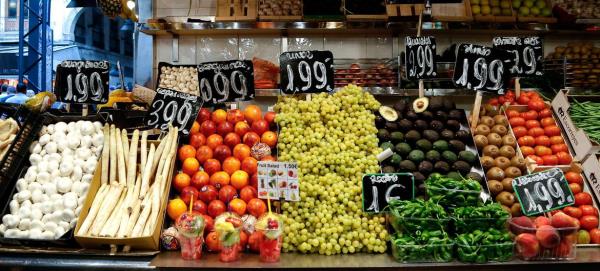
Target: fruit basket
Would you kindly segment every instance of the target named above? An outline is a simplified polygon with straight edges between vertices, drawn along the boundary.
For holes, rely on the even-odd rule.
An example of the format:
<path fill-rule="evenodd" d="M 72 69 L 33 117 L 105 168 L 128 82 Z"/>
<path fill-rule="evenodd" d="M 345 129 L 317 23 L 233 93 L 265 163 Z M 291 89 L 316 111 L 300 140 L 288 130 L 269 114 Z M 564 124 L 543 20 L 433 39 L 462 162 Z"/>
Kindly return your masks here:
<path fill-rule="evenodd" d="M 436 262 L 451 262 L 454 258 L 453 252 L 454 246 L 454 242 L 450 241 L 444 244 L 403 244 L 399 242 L 393 236 L 391 241 L 392 255 L 396 261 L 404 263 L 410 263 L 427 262 L 431 263 Z"/>
<path fill-rule="evenodd" d="M 563 213 L 558 213 L 550 218 L 542 216 L 538 217 L 533 221 L 527 217 L 522 217 L 514 218 L 509 221 L 510 229 L 514 236 L 515 244 L 515 253 L 518 258 L 529 261 L 538 260 L 572 260 L 576 258 L 576 254 L 577 232 L 579 228 L 575 219 Z"/>
<path fill-rule="evenodd" d="M 507 23 L 516 22 L 516 15 L 513 9 L 511 1 L 503 0 L 470 0 L 471 10 L 473 17 L 475 21 L 483 22 L 498 23 Z"/>
<path fill-rule="evenodd" d="M 336 58 L 334 66 L 334 81 L 335 87 L 342 87 L 350 84 L 354 84 L 363 87 L 372 93 L 383 93 L 389 90 L 390 87 L 398 87 L 398 71 L 399 67 L 397 59 L 338 59 Z"/>

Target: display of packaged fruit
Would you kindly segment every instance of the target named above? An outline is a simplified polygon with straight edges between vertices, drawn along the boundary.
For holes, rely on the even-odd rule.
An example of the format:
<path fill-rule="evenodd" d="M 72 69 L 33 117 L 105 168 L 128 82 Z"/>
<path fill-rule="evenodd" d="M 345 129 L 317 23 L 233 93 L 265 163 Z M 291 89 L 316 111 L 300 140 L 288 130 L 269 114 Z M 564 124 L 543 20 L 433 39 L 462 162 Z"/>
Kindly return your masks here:
<path fill-rule="evenodd" d="M 510 229 L 514 236 L 517 257 L 526 260 L 570 260 L 576 257 L 576 245 L 578 237 L 579 222 L 575 219 L 562 212 L 557 212 L 550 218 L 542 216 L 532 218 L 521 216 L 523 217 L 514 218 L 509 221 Z"/>

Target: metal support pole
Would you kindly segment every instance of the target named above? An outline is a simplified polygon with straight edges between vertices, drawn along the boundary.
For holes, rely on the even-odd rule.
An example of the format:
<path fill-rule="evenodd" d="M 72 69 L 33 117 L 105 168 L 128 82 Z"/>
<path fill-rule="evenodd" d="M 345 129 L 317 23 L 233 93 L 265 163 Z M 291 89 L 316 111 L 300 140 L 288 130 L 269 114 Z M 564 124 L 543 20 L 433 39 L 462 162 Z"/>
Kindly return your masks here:
<path fill-rule="evenodd" d="M 50 80 L 51 75 L 47 74 L 47 66 L 51 65 L 52 53 L 52 37 L 50 36 L 52 32 L 49 25 L 50 13 L 50 0 L 19 0 L 19 54 L 18 58 L 19 77 L 19 81 L 22 82 L 26 79 L 28 80 L 28 87 L 36 92 L 51 89 Z M 25 22 L 27 20 L 28 24 L 27 31 L 25 28 Z"/>

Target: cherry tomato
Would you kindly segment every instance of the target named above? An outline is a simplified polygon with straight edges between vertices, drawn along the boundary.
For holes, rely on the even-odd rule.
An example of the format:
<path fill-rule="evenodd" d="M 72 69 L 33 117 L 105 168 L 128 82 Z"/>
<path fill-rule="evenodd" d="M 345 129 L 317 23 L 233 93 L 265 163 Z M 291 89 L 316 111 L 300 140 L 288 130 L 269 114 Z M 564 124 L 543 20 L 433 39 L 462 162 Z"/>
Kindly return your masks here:
<path fill-rule="evenodd" d="M 569 186 L 570 188 L 573 193 L 573 194 L 577 194 L 582 192 L 582 186 L 577 183 L 569 183 Z"/>
<path fill-rule="evenodd" d="M 555 154 L 557 155 L 559 164 L 564 165 L 570 165 L 572 161 L 572 158 L 570 154 L 566 152 L 559 152 Z"/>
<path fill-rule="evenodd" d="M 594 229 L 598 228 L 599 221 L 597 216 L 584 216 L 580 218 L 580 224 L 581 228 L 588 230 L 588 231 Z"/>
<path fill-rule="evenodd" d="M 521 113 L 521 117 L 522 117 L 527 120 L 537 120 L 538 118 L 538 113 L 535 111 L 531 110 L 523 113 Z"/>
<path fill-rule="evenodd" d="M 537 165 L 543 165 L 543 159 L 541 157 L 534 155 L 530 155 L 526 157 L 531 159 L 534 160 Z"/>
<path fill-rule="evenodd" d="M 556 155 L 543 155 L 541 158 L 543 159 L 544 165 L 548 165 L 552 166 L 553 165 L 557 165 L 558 163 L 558 157 L 557 159 Z"/>
<path fill-rule="evenodd" d="M 584 182 L 582 175 L 580 173 L 572 172 L 574 171 L 570 171 L 565 174 L 565 179 L 566 179 L 568 183 L 576 183 L 581 185 L 582 187 Z"/>
<path fill-rule="evenodd" d="M 515 97 L 507 97 L 506 100 L 506 102 L 510 103 L 511 105 L 515 103 Z"/>
<path fill-rule="evenodd" d="M 557 145 L 552 145 L 551 148 L 553 152 L 553 153 L 564 152 L 568 152 L 568 148 L 566 144 L 555 144 Z"/>
<path fill-rule="evenodd" d="M 563 140 L 562 136 L 552 136 L 550 137 L 551 143 L 552 145 L 563 144 L 564 144 L 564 140 Z"/>
<path fill-rule="evenodd" d="M 531 110 L 540 111 L 546 108 L 546 106 L 544 102 L 540 100 L 536 100 L 532 98 L 529 99 L 531 99 L 528 104 L 528 108 Z"/>
<path fill-rule="evenodd" d="M 506 98 L 503 96 L 502 96 L 498 98 L 498 101 L 500 105 L 502 105 L 506 102 Z"/>
<path fill-rule="evenodd" d="M 518 144 L 521 146 L 535 146 L 535 141 L 534 137 L 530 136 L 524 136 L 518 139 Z"/>
<path fill-rule="evenodd" d="M 569 207 L 565 207 L 563 210 L 564 213 L 574 218 L 580 219 L 578 218 L 582 217 L 582 211 L 580 208 L 576 207 L 568 206 Z"/>
<path fill-rule="evenodd" d="M 529 146 L 520 146 L 521 151 L 523 155 L 524 156 L 526 157 L 530 155 L 534 155 L 535 153 L 535 149 Z"/>
<path fill-rule="evenodd" d="M 550 109 L 546 108 L 542 110 L 539 113 L 539 118 L 543 118 L 552 117 L 552 111 Z"/>
<path fill-rule="evenodd" d="M 518 104 L 523 105 L 527 105 L 530 100 L 530 98 L 528 96 L 524 95 L 520 95 L 520 96 L 517 100 Z"/>
<path fill-rule="evenodd" d="M 513 128 L 513 132 L 516 138 L 519 138 L 524 136 L 527 135 L 527 128 L 526 128 L 523 126 L 518 126 Z"/>
<path fill-rule="evenodd" d="M 593 229 L 589 232 L 590 234 L 591 243 L 596 244 L 600 244 L 600 229 Z"/>
<path fill-rule="evenodd" d="M 599 216 L 598 211 L 594 206 L 590 205 L 582 205 L 578 207 L 582 210 L 582 214 L 583 216 L 588 215 L 594 216 L 598 217 Z"/>
<path fill-rule="evenodd" d="M 593 203 L 592 196 L 587 192 L 582 192 L 575 195 L 575 206 L 590 205 L 594 204 Z"/>
<path fill-rule="evenodd" d="M 530 129 L 536 127 L 540 127 L 540 125 L 539 121 L 535 120 L 527 120 L 525 124 L 526 128 Z"/>
<path fill-rule="evenodd" d="M 533 149 L 535 149 L 536 155 L 541 157 L 544 156 L 551 155 L 552 153 L 551 149 L 547 147 L 543 146 L 537 146 Z"/>
<path fill-rule="evenodd" d="M 561 135 L 561 133 L 560 128 L 555 125 L 551 125 L 544 128 L 545 134 L 548 136 L 557 136 Z"/>
<path fill-rule="evenodd" d="M 489 104 L 495 106 L 499 104 L 498 100 L 497 98 L 493 98 L 489 100 L 488 103 Z"/>
<path fill-rule="evenodd" d="M 521 114 L 517 111 L 513 109 L 510 109 L 506 111 L 506 113 L 509 119 L 512 118 L 521 116 L 519 115 Z"/>
<path fill-rule="evenodd" d="M 539 146 L 549 146 L 551 145 L 550 140 L 550 138 L 544 135 L 540 135 L 535 138 L 535 144 Z"/>
<path fill-rule="evenodd" d="M 543 128 L 544 127 L 551 126 L 551 125 L 555 125 L 555 122 L 553 118 L 551 117 L 545 117 L 547 118 L 542 118 L 540 122 Z"/>
<path fill-rule="evenodd" d="M 542 128 L 538 127 L 533 127 L 529 129 L 528 134 L 529 135 L 535 137 L 543 136 L 544 134 L 544 130 Z M 548 139 L 548 144 L 549 142 L 549 137 Z"/>
<path fill-rule="evenodd" d="M 515 93 L 513 90 L 508 90 L 505 95 L 505 96 L 510 97 L 515 97 L 516 94 Z"/>
<path fill-rule="evenodd" d="M 511 127 L 524 126 L 526 122 L 524 118 L 520 117 L 514 117 L 510 119 L 509 122 L 511 126 Z"/>
<path fill-rule="evenodd" d="M 538 93 L 534 91 L 530 91 L 529 94 L 529 98 L 533 100 L 536 99 L 540 99 L 541 101 L 541 98 L 539 94 L 540 93 Z"/>

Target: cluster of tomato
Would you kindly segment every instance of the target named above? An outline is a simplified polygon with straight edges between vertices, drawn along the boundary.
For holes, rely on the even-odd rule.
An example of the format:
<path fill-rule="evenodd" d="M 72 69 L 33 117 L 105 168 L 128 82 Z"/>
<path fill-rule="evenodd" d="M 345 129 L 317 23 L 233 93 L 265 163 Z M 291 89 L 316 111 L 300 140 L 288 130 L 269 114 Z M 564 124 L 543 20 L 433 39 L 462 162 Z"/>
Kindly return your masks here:
<path fill-rule="evenodd" d="M 274 124 L 275 112 L 266 112 L 263 117 L 261 109 L 255 105 L 249 105 L 244 110 L 234 109 L 226 111 L 222 109 L 218 109 L 212 112 L 205 108 L 201 109 L 190 131 L 188 144 L 180 146 L 178 150 L 178 158 L 182 169 L 173 179 L 173 187 L 178 193 L 178 197 L 170 201 L 167 208 L 168 215 L 174 221 L 191 207 L 192 211 L 203 215 L 206 222 L 205 234 L 207 247 L 211 251 L 219 251 L 217 234 L 213 230 L 214 218 L 226 211 L 233 212 L 247 220 L 250 215 L 250 220 L 254 221 L 267 211 L 267 206 L 264 200 L 258 198 L 258 178 L 257 171 L 258 161 L 277 161 L 271 152 L 277 143 L 276 125 Z M 245 231 L 241 236 L 243 248 L 252 235 Z M 254 248 L 258 249 L 255 243 Z"/>
<path fill-rule="evenodd" d="M 495 106 L 508 104 L 511 105 L 530 105 L 530 101 L 533 107 L 542 109 L 545 107 L 544 102 L 540 95 L 536 92 L 532 91 L 522 91 L 519 97 L 516 97 L 516 93 L 509 89 L 505 94 L 497 98 L 493 98 L 488 101 L 488 104 Z"/>
<path fill-rule="evenodd" d="M 514 109 L 510 109 L 506 110 L 509 123 L 516 138 L 520 149 L 524 157 L 533 159 L 539 165 L 553 166 L 554 165 L 570 165 L 572 158 L 561 134 L 561 130 L 556 124 L 551 111 L 536 92 L 524 92 L 519 99 L 527 95 L 527 105 L 528 111 L 520 112 Z"/>

